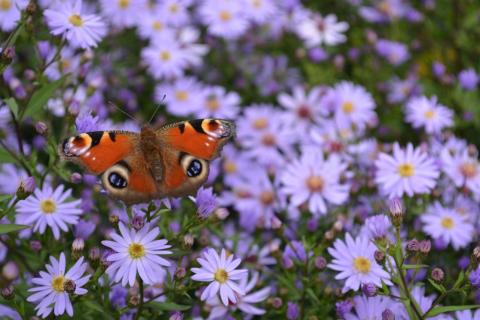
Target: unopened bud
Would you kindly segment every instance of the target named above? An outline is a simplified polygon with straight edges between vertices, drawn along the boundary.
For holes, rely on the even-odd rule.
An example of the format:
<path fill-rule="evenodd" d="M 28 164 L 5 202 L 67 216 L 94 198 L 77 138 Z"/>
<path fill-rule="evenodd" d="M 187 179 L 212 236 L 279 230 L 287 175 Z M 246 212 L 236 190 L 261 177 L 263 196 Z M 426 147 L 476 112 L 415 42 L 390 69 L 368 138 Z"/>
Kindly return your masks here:
<path fill-rule="evenodd" d="M 362 292 L 363 292 L 365 296 L 369 297 L 373 297 L 377 294 L 377 290 L 376 286 L 372 283 L 366 283 L 362 285 Z"/>
<path fill-rule="evenodd" d="M 42 250 L 42 243 L 40 241 L 36 240 L 32 240 L 31 242 L 30 240 L 30 249 L 33 249 L 31 250 L 37 252 L 41 250 Z"/>
<path fill-rule="evenodd" d="M 278 309 L 282 307 L 283 302 L 281 298 L 279 297 L 275 297 L 271 300 L 271 304 L 273 308 Z"/>
<path fill-rule="evenodd" d="M 434 281 L 439 283 L 443 281 L 445 276 L 445 275 L 444 271 L 440 268 L 438 267 L 436 267 L 432 269 L 431 273 L 431 277 Z"/>
<path fill-rule="evenodd" d="M 325 240 L 331 241 L 331 239 L 332 241 L 335 235 L 334 231 L 330 230 L 329 230 L 325 232 L 324 236 Z"/>
<path fill-rule="evenodd" d="M 79 252 L 83 251 L 85 244 L 84 245 L 84 240 L 81 238 L 75 238 L 72 244 L 72 251 L 75 252 L 79 253 Z"/>
<path fill-rule="evenodd" d="M 292 260 L 292 259 L 287 256 L 283 256 L 282 259 L 282 264 L 285 269 L 291 269 L 294 265 L 293 261 Z"/>
<path fill-rule="evenodd" d="M 97 247 L 92 247 L 94 248 L 90 249 L 89 254 L 88 256 L 90 261 L 95 262 L 97 262 L 100 258 L 100 249 Z"/>
<path fill-rule="evenodd" d="M 192 234 L 186 234 L 183 238 L 183 240 L 185 247 L 190 248 L 193 246 L 194 242 L 194 238 Z"/>
<path fill-rule="evenodd" d="M 177 269 L 176 269 L 174 274 L 177 279 L 181 279 L 185 277 L 186 275 L 186 269 L 183 267 L 177 267 Z"/>
<path fill-rule="evenodd" d="M 478 261 L 480 261 L 480 246 L 476 246 L 473 250 L 472 254 L 473 258 L 474 258 Z"/>
<path fill-rule="evenodd" d="M 143 228 L 145 224 L 145 218 L 139 215 L 135 215 L 132 219 L 131 224 L 134 229 L 138 231 Z"/>
<path fill-rule="evenodd" d="M 169 320 L 183 320 L 183 313 L 182 313 L 179 311 L 175 311 L 174 314 L 173 312 L 169 318 Z"/>
<path fill-rule="evenodd" d="M 64 283 L 64 289 L 68 294 L 72 294 L 74 293 L 76 289 L 76 285 L 74 281 L 69 279 L 67 279 Z"/>
<path fill-rule="evenodd" d="M 417 253 L 419 250 L 419 241 L 415 239 L 411 239 L 413 240 L 408 241 L 406 245 L 406 248 L 407 252 L 412 253 Z"/>
<path fill-rule="evenodd" d="M 419 244 L 419 250 L 423 255 L 427 255 L 431 249 L 431 241 L 429 240 L 421 240 Z"/>
<path fill-rule="evenodd" d="M 385 259 L 385 253 L 379 250 L 376 250 L 374 253 L 374 257 L 377 263 L 381 265 L 384 263 Z"/>
<path fill-rule="evenodd" d="M 11 285 L 8 286 L 1 289 L 1 296 L 6 300 L 12 300 L 15 296 L 15 291 L 13 286 Z"/>
<path fill-rule="evenodd" d="M 15 56 L 15 51 L 13 47 L 6 47 L 0 54 L 0 64 L 7 65 L 9 65 L 13 60 Z"/>
<path fill-rule="evenodd" d="M 223 207 L 220 207 L 214 210 L 214 214 L 217 218 L 221 220 L 225 220 L 229 215 L 230 214 L 229 210 Z"/>
<path fill-rule="evenodd" d="M 29 1 L 31 2 L 27 5 L 26 10 L 27 14 L 29 15 L 33 15 L 37 10 L 37 6 L 34 1 Z"/>
<path fill-rule="evenodd" d="M 83 176 L 79 173 L 77 172 L 75 172 L 71 174 L 70 179 L 71 182 L 77 184 L 81 183 L 83 180 Z"/>
<path fill-rule="evenodd" d="M 140 302 L 140 298 L 137 294 L 133 295 L 129 298 L 128 302 L 130 306 L 134 307 L 138 306 Z"/>
<path fill-rule="evenodd" d="M 382 312 L 382 320 L 395 320 L 395 316 L 393 312 L 389 309 L 388 308 L 386 309 Z"/>
<path fill-rule="evenodd" d="M 327 265 L 327 261 L 324 257 L 320 256 L 318 257 L 316 257 L 314 263 L 315 261 L 315 265 L 319 270 L 323 270 L 325 269 Z"/>
<path fill-rule="evenodd" d="M 391 217 L 392 224 L 397 227 L 398 227 L 402 224 L 403 220 L 404 212 L 404 208 L 402 203 L 400 199 L 396 198 L 392 199 L 389 203 L 389 209 Z"/>
<path fill-rule="evenodd" d="M 6 280 L 11 281 L 16 280 L 19 274 L 19 269 L 15 262 L 11 261 L 9 261 L 3 266 L 2 271 L 2 275 Z"/>
<path fill-rule="evenodd" d="M 40 121 L 35 124 L 35 128 L 38 134 L 39 133 L 41 135 L 46 135 L 48 131 L 48 126 L 43 122 Z"/>
<path fill-rule="evenodd" d="M 28 178 L 22 179 L 16 193 L 17 198 L 21 200 L 25 199 L 31 194 L 34 192 L 36 185 L 35 180 L 33 177 L 29 176 Z"/>

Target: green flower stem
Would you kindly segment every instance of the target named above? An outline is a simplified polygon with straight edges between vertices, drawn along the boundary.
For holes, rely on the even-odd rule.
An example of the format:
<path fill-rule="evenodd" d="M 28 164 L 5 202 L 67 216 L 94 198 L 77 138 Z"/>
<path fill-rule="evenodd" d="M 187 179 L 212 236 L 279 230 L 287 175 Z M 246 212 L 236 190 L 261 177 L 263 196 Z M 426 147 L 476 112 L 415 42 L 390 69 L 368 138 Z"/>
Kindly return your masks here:
<path fill-rule="evenodd" d="M 140 318 L 141 314 L 144 303 L 144 288 L 143 281 L 140 277 L 138 278 L 139 286 L 140 300 L 137 313 L 136 312 L 135 320 L 141 319 Z"/>

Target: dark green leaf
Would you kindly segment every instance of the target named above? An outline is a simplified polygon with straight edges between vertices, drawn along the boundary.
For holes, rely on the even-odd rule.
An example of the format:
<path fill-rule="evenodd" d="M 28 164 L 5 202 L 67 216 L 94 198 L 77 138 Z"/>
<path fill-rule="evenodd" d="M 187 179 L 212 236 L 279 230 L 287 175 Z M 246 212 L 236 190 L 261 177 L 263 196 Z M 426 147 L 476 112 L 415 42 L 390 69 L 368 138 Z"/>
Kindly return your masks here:
<path fill-rule="evenodd" d="M 321 302 L 317 296 L 310 287 L 306 290 L 306 293 L 313 299 L 315 303 L 320 304 Z"/>
<path fill-rule="evenodd" d="M 0 195 L 0 202 L 7 201 L 8 199 L 8 201 L 14 196 L 10 195 L 6 194 L 8 195 Z"/>
<path fill-rule="evenodd" d="M 440 284 L 437 283 L 431 279 L 428 279 L 429 283 L 438 291 L 441 293 L 446 293 L 446 290 L 444 286 Z"/>
<path fill-rule="evenodd" d="M 39 112 L 41 108 L 45 105 L 52 96 L 57 89 L 63 84 L 65 80 L 68 76 L 68 74 L 55 81 L 47 84 L 38 89 L 32 96 L 28 103 L 24 116 L 30 116 L 35 114 Z"/>
<path fill-rule="evenodd" d="M 4 148 L 0 147 L 0 163 L 10 163 L 15 162 L 15 158 L 7 151 Z"/>
<path fill-rule="evenodd" d="M 105 311 L 101 305 L 94 301 L 88 300 L 83 300 L 82 303 L 87 309 L 96 311 L 102 315 L 102 319 L 113 319 L 113 317 L 107 313 Z"/>
<path fill-rule="evenodd" d="M 5 234 L 7 233 L 19 231 L 31 227 L 27 225 L 8 224 L 1 224 L 0 227 L 0 234 Z"/>
<path fill-rule="evenodd" d="M 465 279 L 465 275 L 464 271 L 461 271 L 453 287 L 454 288 L 459 288 L 463 283 Z"/>
<path fill-rule="evenodd" d="M 10 109 L 12 112 L 16 120 L 17 118 L 18 120 L 18 105 L 16 101 L 13 97 L 11 97 L 9 98 L 4 100 L 4 101 Z"/>
<path fill-rule="evenodd" d="M 191 308 L 191 306 L 187 305 L 182 305 L 171 302 L 160 302 L 154 301 L 149 303 L 148 302 L 147 306 L 158 310 L 167 311 L 183 311 L 187 310 Z"/>
<path fill-rule="evenodd" d="M 472 309 L 480 308 L 480 305 L 460 305 L 456 306 L 438 306 L 432 309 L 426 316 L 427 317 L 431 317 L 439 315 L 448 312 L 458 311 Z"/>

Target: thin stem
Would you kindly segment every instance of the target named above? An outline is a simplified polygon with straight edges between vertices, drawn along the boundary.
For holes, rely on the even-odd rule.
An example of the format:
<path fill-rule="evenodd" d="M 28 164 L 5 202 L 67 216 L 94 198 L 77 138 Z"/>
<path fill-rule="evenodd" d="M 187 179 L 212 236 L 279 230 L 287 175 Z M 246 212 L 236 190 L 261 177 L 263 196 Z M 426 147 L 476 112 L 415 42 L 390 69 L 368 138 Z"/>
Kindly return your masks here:
<path fill-rule="evenodd" d="M 141 319 L 140 318 L 141 314 L 144 303 L 144 288 L 143 281 L 140 277 L 139 279 L 139 286 L 140 296 L 140 300 L 137 313 L 135 317 L 135 320 Z"/>
<path fill-rule="evenodd" d="M 0 146 L 2 146 L 10 155 L 11 156 L 23 167 L 28 174 L 28 175 L 32 175 L 32 173 L 29 167 L 24 163 L 23 158 L 20 157 L 14 152 L 1 140 L 0 141 Z"/>

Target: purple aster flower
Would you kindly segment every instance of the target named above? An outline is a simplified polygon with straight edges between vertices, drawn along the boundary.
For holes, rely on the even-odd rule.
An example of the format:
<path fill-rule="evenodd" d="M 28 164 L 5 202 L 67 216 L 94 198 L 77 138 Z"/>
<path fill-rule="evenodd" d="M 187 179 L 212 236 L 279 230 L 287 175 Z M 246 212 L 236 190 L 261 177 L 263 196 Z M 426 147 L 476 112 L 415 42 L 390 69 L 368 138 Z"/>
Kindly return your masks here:
<path fill-rule="evenodd" d="M 197 213 L 200 217 L 204 219 L 208 218 L 213 211 L 218 207 L 218 202 L 213 192 L 213 187 L 207 188 L 202 187 L 198 190 L 195 198 L 195 202 L 197 207 Z"/>
<path fill-rule="evenodd" d="M 290 196 L 290 204 L 293 206 L 299 206 L 304 203 L 308 203 L 309 210 L 315 215 L 323 215 L 327 213 L 327 203 L 337 205 L 342 204 L 348 199 L 349 193 L 349 185 L 341 183 L 340 178 L 347 170 L 347 165 L 339 157 L 331 156 L 325 159 L 323 153 L 315 148 L 311 149 L 305 149 L 300 159 L 293 160 L 285 169 L 281 177 L 281 181 L 284 186 L 282 190 L 286 194 Z"/>
<path fill-rule="evenodd" d="M 207 30 L 209 34 L 229 39 L 234 39 L 243 35 L 249 26 L 248 20 L 244 13 L 242 2 L 231 0 L 226 1 L 224 0 L 208 0 L 201 3 L 198 9 L 198 13 L 203 23 L 207 26 Z"/>
<path fill-rule="evenodd" d="M 160 85 L 155 88 L 155 101 L 158 103 L 166 104 L 168 112 L 173 115 L 180 116 L 185 116 L 196 113 L 201 107 L 201 102 L 205 100 L 205 91 L 200 83 L 195 78 L 189 77 L 184 78 L 179 78 L 171 84 Z"/>
<path fill-rule="evenodd" d="M 341 292 L 346 292 L 351 289 L 355 291 L 359 290 L 361 284 L 366 283 L 373 283 L 378 287 L 382 287 L 382 281 L 390 286 L 390 275 L 375 261 L 374 254 L 377 249 L 375 245 L 370 240 L 365 237 L 358 237 L 354 239 L 347 233 L 345 240 L 336 239 L 332 247 L 328 248 L 328 251 L 333 258 L 332 262 L 328 266 L 329 268 L 339 272 L 335 278 L 338 280 L 345 280 L 344 286 Z"/>
<path fill-rule="evenodd" d="M 353 309 L 349 313 L 344 315 L 344 319 L 349 320 L 377 319 L 383 319 L 382 314 L 387 309 L 394 312 L 396 314 L 403 312 L 403 306 L 401 303 L 394 300 L 388 297 L 378 296 L 374 297 L 356 296 L 353 299 Z"/>
<path fill-rule="evenodd" d="M 376 44 L 376 50 L 378 54 L 392 64 L 396 66 L 401 64 L 405 62 L 410 56 L 408 49 L 406 45 L 402 43 L 383 39 L 379 39 Z"/>
<path fill-rule="evenodd" d="M 432 70 L 435 76 L 440 77 L 444 75 L 446 70 L 446 68 L 444 64 L 440 62 L 436 61 L 432 64 Z"/>
<path fill-rule="evenodd" d="M 107 17 L 112 24 L 117 27 L 132 27 L 138 23 L 142 18 L 147 9 L 147 0 L 124 0 L 116 1 L 106 0 L 102 0 L 101 3 L 102 12 L 105 17 Z"/>
<path fill-rule="evenodd" d="M 469 274 L 469 278 L 470 282 L 475 288 L 480 289 L 480 267 L 476 267 L 478 268 L 476 269 Z"/>
<path fill-rule="evenodd" d="M 237 93 L 233 92 L 227 92 L 224 87 L 218 86 L 209 86 L 204 89 L 204 95 L 205 99 L 202 104 L 201 108 L 195 113 L 197 117 L 202 118 L 210 118 L 233 119 L 237 118 L 239 111 L 240 97 Z"/>
<path fill-rule="evenodd" d="M 106 26 L 99 16 L 92 14 L 86 14 L 84 10 L 82 10 L 82 0 L 74 0 L 76 1 L 62 3 L 50 9 L 45 10 L 44 14 L 53 35 L 58 35 L 62 34 L 68 41 L 71 46 L 75 47 L 79 47 L 84 49 L 97 46 L 98 42 L 106 35 L 107 31 Z"/>
<path fill-rule="evenodd" d="M 201 268 L 192 268 L 191 270 L 194 274 L 191 278 L 196 281 L 209 282 L 211 283 L 206 287 L 202 293 L 201 298 L 202 301 L 208 300 L 214 297 L 219 292 L 220 298 L 224 305 L 228 306 L 230 302 L 234 304 L 238 301 L 237 296 L 245 296 L 245 289 L 240 287 L 237 281 L 247 276 L 248 269 L 235 269 L 241 264 L 241 259 L 234 259 L 233 255 L 227 256 L 226 251 L 222 249 L 220 257 L 215 250 L 210 248 L 204 251 L 202 257 L 198 258 L 197 261 L 201 266 Z"/>
<path fill-rule="evenodd" d="M 75 124 L 77 133 L 83 133 L 87 132 L 98 131 L 99 127 L 98 123 L 99 117 L 97 116 L 93 117 L 90 111 L 87 113 L 83 113 L 76 117 Z"/>
<path fill-rule="evenodd" d="M 382 239 L 386 238 L 389 234 L 389 229 L 391 225 L 390 219 L 386 215 L 380 214 L 367 218 L 364 225 L 365 235 L 370 239 Z"/>
<path fill-rule="evenodd" d="M 476 88 L 479 81 L 480 80 L 478 75 L 475 71 L 475 70 L 471 68 L 461 71 L 458 76 L 459 82 L 462 88 L 469 91 L 473 90 Z"/>
<path fill-rule="evenodd" d="M 297 320 L 300 314 L 299 308 L 297 304 L 293 302 L 288 302 L 286 316 L 288 320 Z"/>
<path fill-rule="evenodd" d="M 67 224 L 77 224 L 79 217 L 82 213 L 82 210 L 78 208 L 81 203 L 80 199 L 68 202 L 66 200 L 71 196 L 72 190 L 70 189 L 64 191 L 64 185 L 59 185 L 55 190 L 50 186 L 45 183 L 42 189 L 37 188 L 34 193 L 24 200 L 21 200 L 16 206 L 17 213 L 16 218 L 16 223 L 33 226 L 33 231 L 37 231 L 43 234 L 48 226 L 51 228 L 54 236 L 57 241 L 60 237 L 60 230 L 68 231 Z"/>
<path fill-rule="evenodd" d="M 291 245 L 286 245 L 285 250 L 283 255 L 284 257 L 288 257 L 292 259 L 298 260 L 302 262 L 305 262 L 307 258 L 307 254 L 303 245 L 300 241 L 295 240 L 290 242 Z"/>
<path fill-rule="evenodd" d="M 90 237 L 90 235 L 94 232 L 96 225 L 96 224 L 91 221 L 81 220 L 80 219 L 76 225 L 75 224 L 75 229 L 74 234 L 76 238 L 80 238 L 85 240 Z"/>
<path fill-rule="evenodd" d="M 333 14 L 330 14 L 324 17 L 320 14 L 312 13 L 310 17 L 308 17 L 299 23 L 296 27 L 296 31 L 299 37 L 303 39 L 307 48 L 315 47 L 324 44 L 328 46 L 333 46 L 345 42 L 347 38 L 344 34 L 349 26 L 347 22 L 337 21 L 337 16 Z"/>
<path fill-rule="evenodd" d="M 87 282 L 91 275 L 83 276 L 87 268 L 87 263 L 83 262 L 84 258 L 82 256 L 66 273 L 66 263 L 63 251 L 58 260 L 51 256 L 50 263 L 46 265 L 47 272 L 41 271 L 39 277 L 32 279 L 32 282 L 38 286 L 29 289 L 28 292 L 33 292 L 27 299 L 27 301 L 36 303 L 37 315 L 46 318 L 53 310 L 56 317 L 66 313 L 71 317 L 73 316 L 73 308 L 69 297 L 69 293 L 66 292 L 66 286 L 69 282 L 73 282 L 74 286 L 73 294 L 78 295 L 83 295 L 87 293 L 86 289 L 82 288 Z"/>
<path fill-rule="evenodd" d="M 407 122 L 411 123 L 414 128 L 419 128 L 423 127 L 428 134 L 437 134 L 441 133 L 442 129 L 453 126 L 453 111 L 445 106 L 442 105 L 437 102 L 437 97 L 433 95 L 430 99 L 424 96 L 411 98 L 406 105 L 405 109 Z"/>
<path fill-rule="evenodd" d="M 14 164 L 7 163 L 0 166 L 0 193 L 4 194 L 8 194 L 12 195 L 16 193 L 21 183 L 28 177 L 25 171 L 22 169 L 17 168 Z"/>
<path fill-rule="evenodd" d="M 113 240 L 105 240 L 101 243 L 115 251 L 105 259 L 110 262 L 112 262 L 106 271 L 115 283 L 121 281 L 123 287 L 128 283 L 131 287 L 135 284 L 137 272 L 144 283 L 153 285 L 162 280 L 165 273 L 164 267 L 170 266 L 170 262 L 160 256 L 173 253 L 167 249 L 171 247 L 165 239 L 155 240 L 160 232 L 158 226 L 149 231 L 150 224 L 146 224 L 140 231 L 128 230 L 121 221 L 119 225 L 120 234 L 112 233 L 110 235 Z"/>

